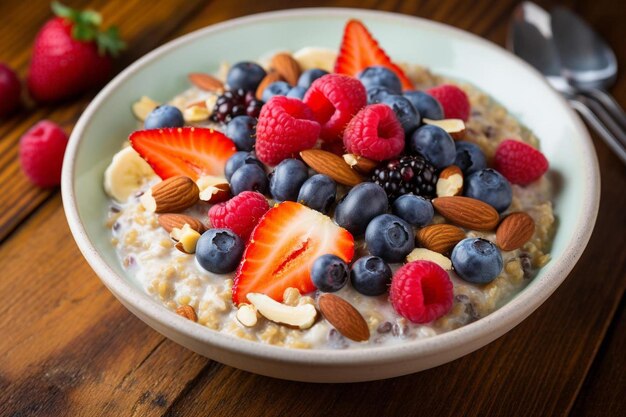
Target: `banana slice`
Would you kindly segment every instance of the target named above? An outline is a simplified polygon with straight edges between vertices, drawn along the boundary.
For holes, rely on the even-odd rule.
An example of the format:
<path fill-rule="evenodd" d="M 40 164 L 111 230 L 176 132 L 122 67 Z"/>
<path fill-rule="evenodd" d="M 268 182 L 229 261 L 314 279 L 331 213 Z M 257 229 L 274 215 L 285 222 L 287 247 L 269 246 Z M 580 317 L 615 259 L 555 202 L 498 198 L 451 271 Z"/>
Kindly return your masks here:
<path fill-rule="evenodd" d="M 107 168 L 104 174 L 104 188 L 107 194 L 119 202 L 125 202 L 132 193 L 145 181 L 155 175 L 151 167 L 132 147 L 128 146 L 123 149 L 114 155 L 110 164 Z"/>
<path fill-rule="evenodd" d="M 333 72 L 335 63 L 337 56 L 337 52 L 331 49 L 318 47 L 305 47 L 293 53 L 293 56 L 300 65 L 303 70 L 318 68 L 325 70 L 329 72 Z"/>

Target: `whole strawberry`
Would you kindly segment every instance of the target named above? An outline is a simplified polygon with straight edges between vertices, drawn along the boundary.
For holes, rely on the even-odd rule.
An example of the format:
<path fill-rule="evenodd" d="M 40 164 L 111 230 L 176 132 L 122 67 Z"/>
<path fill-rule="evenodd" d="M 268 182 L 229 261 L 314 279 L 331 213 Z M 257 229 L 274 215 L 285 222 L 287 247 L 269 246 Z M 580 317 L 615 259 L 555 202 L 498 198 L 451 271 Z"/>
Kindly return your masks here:
<path fill-rule="evenodd" d="M 117 28 L 111 27 L 104 31 L 100 31 L 101 15 L 93 11 L 76 11 L 53 1 L 52 8 L 57 17 L 48 21 L 39 32 L 34 43 L 32 57 L 27 77 L 27 85 L 31 95 L 36 101 L 47 102 L 62 100 L 77 95 L 102 84 L 110 77 L 112 69 L 112 59 L 124 46 L 118 35 Z"/>

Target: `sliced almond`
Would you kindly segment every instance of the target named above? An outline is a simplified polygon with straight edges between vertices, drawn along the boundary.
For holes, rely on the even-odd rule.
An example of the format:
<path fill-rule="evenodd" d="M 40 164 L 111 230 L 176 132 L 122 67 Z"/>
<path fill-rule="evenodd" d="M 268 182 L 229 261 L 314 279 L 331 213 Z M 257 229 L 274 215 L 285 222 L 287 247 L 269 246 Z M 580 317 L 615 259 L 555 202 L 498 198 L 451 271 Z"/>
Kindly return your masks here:
<path fill-rule="evenodd" d="M 499 214 L 492 206 L 479 200 L 467 197 L 457 196 L 451 197 L 439 197 L 432 200 L 433 206 L 440 214 L 451 222 L 459 226 L 474 230 L 483 231 L 494 230 L 499 220 Z"/>
<path fill-rule="evenodd" d="M 318 149 L 311 149 L 300 152 L 300 155 L 306 164 L 311 168 L 317 172 L 328 176 L 335 181 L 344 185 L 353 186 L 365 181 L 363 177 L 352 169 L 344 160 L 343 158 L 330 152 Z"/>
<path fill-rule="evenodd" d="M 367 175 L 371 173 L 378 164 L 378 162 L 364 157 L 353 154 L 344 154 L 343 157 L 344 161 L 353 169 L 359 173 L 363 175 Z"/>
<path fill-rule="evenodd" d="M 188 78 L 193 85 L 203 90 L 211 92 L 220 93 L 224 92 L 224 85 L 222 81 L 215 77 L 211 75 L 203 73 L 189 73 Z"/>
<path fill-rule="evenodd" d="M 278 81 L 284 81 L 284 78 L 276 71 L 269 71 L 259 84 L 255 93 L 255 95 L 258 100 L 262 100 L 263 93 L 266 87 L 271 84 Z"/>
<path fill-rule="evenodd" d="M 441 267 L 445 270 L 452 270 L 452 264 L 450 259 L 440 253 L 424 248 L 416 248 L 408 254 L 406 258 L 407 262 L 411 262 L 420 260 L 433 262 Z"/>
<path fill-rule="evenodd" d="M 248 304 L 241 304 L 238 309 L 236 315 L 237 320 L 243 325 L 247 327 L 253 327 L 257 324 L 258 318 L 257 312 L 256 308 L 252 305 Z"/>
<path fill-rule="evenodd" d="M 183 117 L 186 123 L 192 123 L 204 121 L 208 120 L 211 113 L 207 108 L 203 101 L 201 105 L 197 105 L 190 107 L 185 108 L 183 112 Z"/>
<path fill-rule="evenodd" d="M 228 200 L 230 196 L 230 186 L 228 182 L 225 178 L 216 176 L 204 176 L 199 178 L 196 182 L 200 191 L 199 196 L 200 200 L 207 202 L 212 204 Z"/>
<path fill-rule="evenodd" d="M 172 213 L 182 211 L 194 205 L 199 200 L 199 191 L 198 187 L 192 179 L 184 176 L 177 176 L 166 179 L 155 185 L 147 192 L 142 195 L 140 200 L 146 210 L 150 212 L 161 213 Z"/>
<path fill-rule="evenodd" d="M 183 306 L 179 306 L 176 310 L 176 314 L 177 314 L 194 322 L 197 322 L 197 316 L 195 311 L 193 307 L 189 305 L 181 305 Z"/>
<path fill-rule="evenodd" d="M 194 230 L 201 234 L 206 230 L 204 224 L 198 219 L 194 217 L 178 213 L 166 213 L 158 216 L 158 222 L 169 234 L 175 228 L 181 229 L 186 224 L 190 226 Z"/>
<path fill-rule="evenodd" d="M 132 105 L 132 111 L 134 115 L 138 120 L 143 122 L 147 117 L 154 109 L 161 104 L 153 100 L 146 96 L 143 96 L 137 101 Z"/>
<path fill-rule="evenodd" d="M 370 336 L 369 328 L 366 321 L 356 308 L 342 298 L 332 294 L 323 294 L 318 299 L 318 304 L 321 312 L 324 317 L 339 333 L 348 338 L 355 341 L 367 341 Z"/>
<path fill-rule="evenodd" d="M 441 128 L 451 135 L 455 139 L 462 139 L 465 135 L 466 126 L 462 119 L 451 119 L 435 120 L 424 118 L 423 123 L 437 126 Z"/>
<path fill-rule="evenodd" d="M 273 56 L 270 62 L 270 67 L 283 77 L 285 81 L 291 85 L 296 85 L 302 71 L 298 62 L 293 58 L 291 54 L 287 53 L 278 53 Z"/>
<path fill-rule="evenodd" d="M 418 242 L 422 247 L 438 253 L 449 253 L 455 245 L 466 237 L 465 232 L 461 229 L 451 224 L 441 224 L 429 225 L 419 230 L 416 234 L 416 238 Z"/>
<path fill-rule="evenodd" d="M 278 302 L 264 294 L 258 293 L 250 293 L 246 295 L 248 300 L 254 306 L 259 313 L 269 320 L 275 322 L 297 327 L 301 329 L 306 329 L 311 327 L 315 321 L 317 314 L 315 307 L 310 304 L 306 304 L 295 306 L 290 306 Z"/>
<path fill-rule="evenodd" d="M 535 229 L 535 223 L 531 216 L 524 212 L 516 212 L 510 214 L 504 218 L 498 227 L 496 233 L 496 244 L 504 251 L 511 251 L 521 247 L 533 236 Z"/>
<path fill-rule="evenodd" d="M 454 164 L 445 168 L 440 174 L 436 186 L 436 193 L 438 197 L 454 196 L 462 194 L 463 189 L 463 174 L 460 168 Z"/>
<path fill-rule="evenodd" d="M 205 101 L 205 106 L 207 109 L 209 113 L 209 117 L 212 115 L 215 110 L 215 107 L 218 97 L 217 95 L 210 95 Z"/>
<path fill-rule="evenodd" d="M 180 251 L 186 254 L 191 254 L 195 253 L 196 249 L 197 242 L 201 236 L 197 231 L 191 228 L 189 224 L 185 224 L 182 228 L 173 228 L 170 234 L 171 238 L 176 241 L 175 247 Z"/>

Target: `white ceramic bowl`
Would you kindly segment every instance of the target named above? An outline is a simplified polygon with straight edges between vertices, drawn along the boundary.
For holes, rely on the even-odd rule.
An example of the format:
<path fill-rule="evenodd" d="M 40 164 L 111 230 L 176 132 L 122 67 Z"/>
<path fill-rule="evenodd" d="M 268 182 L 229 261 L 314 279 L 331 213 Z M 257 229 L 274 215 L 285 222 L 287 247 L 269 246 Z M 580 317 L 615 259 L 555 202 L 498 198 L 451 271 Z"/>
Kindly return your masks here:
<path fill-rule="evenodd" d="M 211 26 L 174 40 L 144 56 L 112 80 L 91 103 L 78 122 L 70 138 L 63 169 L 62 190 L 67 219 L 80 250 L 102 281 L 129 310 L 165 336 L 201 354 L 228 365 L 265 375 L 302 381 L 337 382 L 374 380 L 412 373 L 454 360 L 487 344 L 510 330 L 542 304 L 567 276 L 580 256 L 589 239 L 596 218 L 599 200 L 599 173 L 595 152 L 584 125 L 561 97 L 555 93 L 535 70 L 496 45 L 460 30 L 426 20 L 388 13 L 348 9 L 300 9 L 254 15 Z M 558 228 L 551 253 L 553 258 L 532 282 L 512 300 L 494 313 L 462 328 L 431 338 L 407 342 L 403 345 L 354 350 L 294 350 L 252 342 L 216 332 L 177 316 L 145 294 L 120 267 L 109 241 L 109 231 L 104 227 L 107 199 L 102 189 L 102 172 L 122 141 L 136 126 L 129 105 L 143 94 L 163 101 L 185 88 L 187 72 L 215 70 L 221 60 L 253 59 L 271 50 L 317 46 L 338 47 L 345 20 L 354 17 L 363 20 L 395 60 L 427 65 L 436 72 L 472 82 L 504 105 L 540 138 L 542 148 L 560 185 L 555 201 Z"/>

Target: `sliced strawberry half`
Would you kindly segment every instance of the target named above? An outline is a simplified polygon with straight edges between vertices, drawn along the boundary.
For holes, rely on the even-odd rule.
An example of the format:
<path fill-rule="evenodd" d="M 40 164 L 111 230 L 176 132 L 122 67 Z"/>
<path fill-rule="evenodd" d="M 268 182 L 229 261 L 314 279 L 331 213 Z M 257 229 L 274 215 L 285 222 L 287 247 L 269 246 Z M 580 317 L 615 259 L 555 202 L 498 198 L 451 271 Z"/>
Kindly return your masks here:
<path fill-rule="evenodd" d="M 269 210 L 253 231 L 236 274 L 232 291 L 234 304 L 249 303 L 246 297 L 247 293 L 263 293 L 278 301 L 282 301 L 285 289 L 292 287 L 297 288 L 302 294 L 312 292 L 315 288 L 310 277 L 310 271 L 313 263 L 319 256 L 332 253 L 347 262 L 351 261 L 354 254 L 354 239 L 348 231 L 336 225 L 329 217 L 298 203 L 286 201 Z"/>
<path fill-rule="evenodd" d="M 226 162 L 236 151 L 234 143 L 223 134 L 213 129 L 194 127 L 183 127 L 181 128 L 167 128 L 143 130 L 136 131 L 130 135 L 129 139 L 133 148 L 148 162 L 158 176 L 164 179 L 182 174 L 195 180 L 204 175 L 223 176 Z"/>
<path fill-rule="evenodd" d="M 403 90 L 409 90 L 414 89 L 413 84 L 400 67 L 393 63 L 389 57 L 361 21 L 353 19 L 348 21 L 345 27 L 341 46 L 338 57 L 335 63 L 334 72 L 337 73 L 355 76 L 362 70 L 367 67 L 376 65 L 385 67 L 394 72 L 399 78 L 402 84 Z"/>

